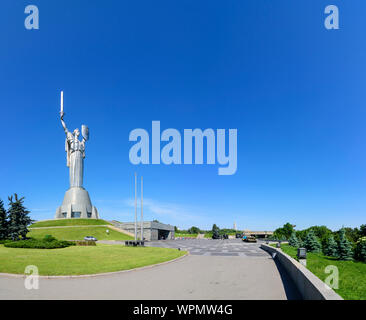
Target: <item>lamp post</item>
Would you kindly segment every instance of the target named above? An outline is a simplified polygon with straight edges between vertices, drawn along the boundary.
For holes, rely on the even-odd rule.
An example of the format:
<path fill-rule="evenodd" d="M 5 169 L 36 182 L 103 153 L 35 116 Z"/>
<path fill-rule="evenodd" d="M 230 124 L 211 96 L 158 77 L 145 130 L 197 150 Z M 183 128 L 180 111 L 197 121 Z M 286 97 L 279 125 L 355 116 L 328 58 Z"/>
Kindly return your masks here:
<path fill-rule="evenodd" d="M 306 248 L 298 248 L 297 252 L 297 256 L 299 260 L 300 263 L 306 267 L 306 264 L 307 252 Z"/>
<path fill-rule="evenodd" d="M 141 175 L 141 241 L 145 240 L 144 239 L 143 234 L 143 178 Z"/>
<path fill-rule="evenodd" d="M 137 241 L 137 175 L 135 171 L 135 241 Z"/>

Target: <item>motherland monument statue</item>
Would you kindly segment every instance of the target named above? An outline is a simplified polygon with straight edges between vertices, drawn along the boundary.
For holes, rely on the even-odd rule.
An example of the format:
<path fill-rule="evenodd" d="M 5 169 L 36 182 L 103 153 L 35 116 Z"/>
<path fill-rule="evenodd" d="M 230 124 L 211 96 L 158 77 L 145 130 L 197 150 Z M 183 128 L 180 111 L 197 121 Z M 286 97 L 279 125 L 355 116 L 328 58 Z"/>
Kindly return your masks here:
<path fill-rule="evenodd" d="M 89 130 L 87 126 L 82 125 L 82 141 L 79 140 L 80 131 L 76 128 L 72 133 L 68 130 L 64 121 L 63 98 L 63 91 L 61 91 L 61 101 L 60 120 L 66 135 L 65 145 L 66 157 L 66 163 L 69 168 L 69 180 L 70 188 L 66 191 L 62 205 L 56 210 L 55 219 L 70 218 L 88 218 L 99 219 L 99 215 L 97 209 L 92 204 L 88 192 L 84 189 L 83 184 L 85 150 L 85 144 L 89 139 Z"/>

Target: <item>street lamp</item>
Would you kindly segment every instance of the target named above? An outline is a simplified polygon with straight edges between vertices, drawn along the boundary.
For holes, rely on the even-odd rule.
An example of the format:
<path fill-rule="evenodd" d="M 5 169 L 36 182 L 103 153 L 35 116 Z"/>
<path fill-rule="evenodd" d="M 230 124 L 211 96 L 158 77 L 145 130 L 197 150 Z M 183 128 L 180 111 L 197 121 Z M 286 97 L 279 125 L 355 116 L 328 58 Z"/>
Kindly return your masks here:
<path fill-rule="evenodd" d="M 297 256 L 299 260 L 300 263 L 306 267 L 306 264 L 307 252 L 306 248 L 298 248 L 297 252 Z"/>

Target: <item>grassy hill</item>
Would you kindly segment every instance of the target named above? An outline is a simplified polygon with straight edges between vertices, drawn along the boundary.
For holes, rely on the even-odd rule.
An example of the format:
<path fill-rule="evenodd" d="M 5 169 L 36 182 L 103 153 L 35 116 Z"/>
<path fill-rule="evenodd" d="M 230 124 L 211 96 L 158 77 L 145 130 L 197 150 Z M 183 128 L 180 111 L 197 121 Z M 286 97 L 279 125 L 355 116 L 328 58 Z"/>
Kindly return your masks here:
<path fill-rule="evenodd" d="M 61 240 L 81 240 L 86 236 L 93 236 L 100 240 L 132 240 L 133 238 L 125 233 L 114 230 L 106 226 L 111 224 L 104 220 L 100 219 L 61 219 L 59 220 L 49 220 L 36 222 L 29 227 L 28 237 L 38 238 L 42 238 L 46 235 L 51 235 Z M 108 228 L 109 233 L 105 232 Z"/>
<path fill-rule="evenodd" d="M 52 220 L 48 220 L 36 222 L 29 227 L 32 228 L 47 227 L 64 226 L 73 226 L 94 225 L 110 225 L 110 223 L 104 220 L 100 219 L 85 219 L 78 218 L 74 219 L 66 219 Z"/>
<path fill-rule="evenodd" d="M 38 238 L 42 238 L 46 235 L 51 235 L 61 240 L 83 240 L 85 236 L 93 236 L 100 240 L 133 240 L 132 237 L 121 232 L 119 232 L 104 226 L 82 226 L 78 227 L 74 226 L 67 227 L 52 228 L 28 229 L 31 231 L 26 235 L 29 237 Z M 107 228 L 109 230 L 109 234 L 106 233 Z"/>

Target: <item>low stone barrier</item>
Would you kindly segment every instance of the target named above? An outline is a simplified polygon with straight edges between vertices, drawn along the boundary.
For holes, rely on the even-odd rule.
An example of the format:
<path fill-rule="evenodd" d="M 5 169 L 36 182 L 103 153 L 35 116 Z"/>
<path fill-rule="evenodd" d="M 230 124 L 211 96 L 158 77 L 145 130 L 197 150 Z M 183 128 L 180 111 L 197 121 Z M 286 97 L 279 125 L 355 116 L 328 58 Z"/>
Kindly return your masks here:
<path fill-rule="evenodd" d="M 297 288 L 302 296 L 304 300 L 343 300 L 335 291 L 330 288 L 321 280 L 300 263 L 285 253 L 281 250 L 261 243 L 261 248 L 269 253 L 273 256 L 274 252 L 276 254 L 275 258 L 282 265 L 289 275 L 294 282 Z"/>

